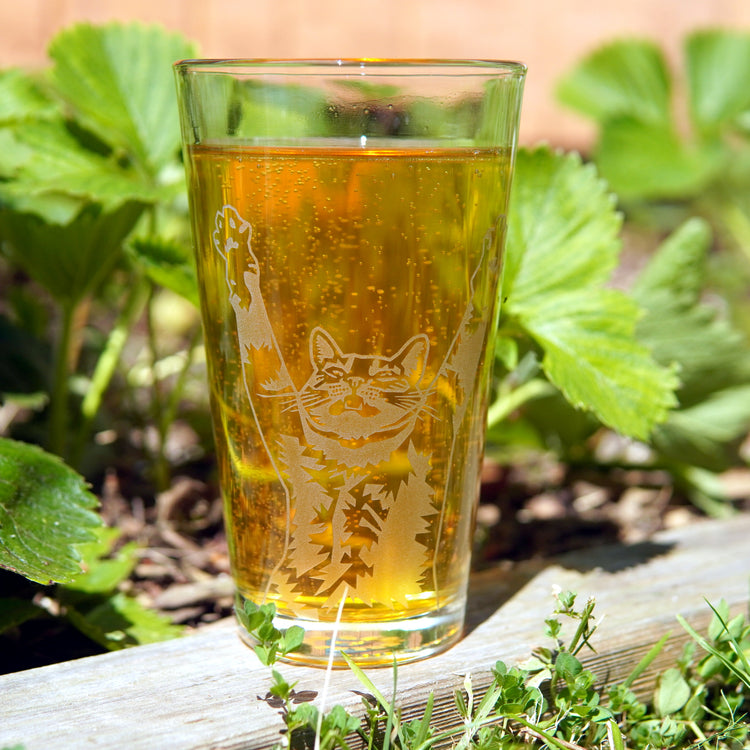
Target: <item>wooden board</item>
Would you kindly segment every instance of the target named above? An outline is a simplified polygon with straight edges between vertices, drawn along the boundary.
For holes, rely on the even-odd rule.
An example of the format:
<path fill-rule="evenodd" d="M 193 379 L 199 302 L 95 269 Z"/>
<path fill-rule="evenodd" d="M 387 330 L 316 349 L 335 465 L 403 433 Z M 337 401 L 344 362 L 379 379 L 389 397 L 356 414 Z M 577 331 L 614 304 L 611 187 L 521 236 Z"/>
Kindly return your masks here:
<path fill-rule="evenodd" d="M 655 673 L 679 653 L 688 636 L 674 619 L 679 612 L 698 627 L 704 627 L 711 613 L 704 599 L 726 599 L 734 609 L 747 608 L 750 574 L 750 518 L 705 522 L 660 535 L 644 545 L 606 547 L 569 555 L 550 563 L 529 563 L 505 572 L 500 568 L 478 573 L 472 583 L 468 629 L 463 640 L 444 654 L 398 669 L 399 701 L 407 718 L 419 715 L 430 690 L 436 694 L 434 720 L 446 728 L 456 721 L 452 695 L 469 672 L 478 691 L 490 681 L 489 669 L 499 658 L 509 664 L 526 658 L 534 646 L 545 645 L 542 622 L 553 610 L 553 587 L 577 592 L 581 600 L 594 596 L 602 621 L 594 641 L 598 651 L 585 661 L 602 679 L 623 679 L 663 633 L 672 632 L 660 658 L 636 685 L 645 691 Z M 0 677 L 0 747 L 21 745 L 27 750 L 51 748 L 228 749 L 262 750 L 279 741 L 282 723 L 275 710 L 257 696 L 264 696 L 269 685 L 269 672 L 239 640 L 233 622 L 224 622 L 182 639 L 79 660 Z M 325 705 L 341 704 L 355 711 L 362 701 L 353 691 L 362 687 L 349 671 L 334 672 Z M 323 690 L 323 670 L 282 665 L 277 668 L 301 690 Z M 392 672 L 382 668 L 368 673 L 385 695 L 391 695 Z"/>

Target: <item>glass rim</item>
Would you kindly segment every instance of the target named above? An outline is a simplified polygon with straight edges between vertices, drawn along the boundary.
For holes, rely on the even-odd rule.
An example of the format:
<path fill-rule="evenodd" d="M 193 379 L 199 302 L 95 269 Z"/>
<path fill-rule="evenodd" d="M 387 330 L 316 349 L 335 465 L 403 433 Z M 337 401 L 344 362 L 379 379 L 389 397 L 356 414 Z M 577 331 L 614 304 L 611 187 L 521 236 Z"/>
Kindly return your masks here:
<path fill-rule="evenodd" d="M 511 60 L 495 59 L 421 58 L 208 58 L 187 58 L 174 63 L 174 69 L 199 73 L 222 73 L 247 74 L 258 73 L 286 75 L 337 75 L 366 74 L 410 77 L 425 76 L 437 77 L 462 76 L 493 77 L 514 77 L 523 78 L 527 72 L 527 66 L 523 63 Z"/>

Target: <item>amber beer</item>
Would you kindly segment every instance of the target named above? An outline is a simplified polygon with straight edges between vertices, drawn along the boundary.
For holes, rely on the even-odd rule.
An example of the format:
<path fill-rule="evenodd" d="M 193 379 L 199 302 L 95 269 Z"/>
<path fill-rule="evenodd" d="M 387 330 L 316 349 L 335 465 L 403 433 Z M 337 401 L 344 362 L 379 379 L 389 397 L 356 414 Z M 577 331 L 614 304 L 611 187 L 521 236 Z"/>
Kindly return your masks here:
<path fill-rule="evenodd" d="M 329 660 L 333 630 L 337 635 L 334 663 L 342 663 L 341 650 L 367 666 L 412 659 L 443 649 L 458 638 L 462 627 L 484 427 L 513 145 L 479 147 L 419 139 L 404 145 L 392 139 L 302 139 L 282 145 L 220 138 L 185 144 L 219 471 L 232 564 L 240 611 L 245 601 L 275 603 L 278 627 L 301 624 L 307 633 L 298 660 L 319 664 Z"/>

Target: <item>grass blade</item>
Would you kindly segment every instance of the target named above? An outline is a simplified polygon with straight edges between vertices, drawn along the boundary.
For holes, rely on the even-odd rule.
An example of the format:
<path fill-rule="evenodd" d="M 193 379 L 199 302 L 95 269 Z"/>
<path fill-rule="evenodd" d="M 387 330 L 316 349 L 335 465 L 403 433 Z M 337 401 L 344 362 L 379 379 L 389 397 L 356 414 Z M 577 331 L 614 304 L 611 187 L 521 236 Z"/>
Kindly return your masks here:
<path fill-rule="evenodd" d="M 729 625 L 724 618 L 714 606 L 706 600 L 708 605 L 711 609 L 715 616 L 721 624 L 728 637 L 728 642 L 741 663 L 747 678 L 750 678 L 750 663 L 745 655 L 744 651 L 741 646 L 737 641 L 736 637 L 731 634 Z M 747 684 L 747 680 L 742 680 Z"/>
<path fill-rule="evenodd" d="M 623 687 L 630 688 L 635 681 L 648 667 L 658 655 L 661 651 L 666 642 L 671 635 L 671 631 L 662 636 L 662 637 L 649 651 L 641 660 L 623 683 Z"/>
<path fill-rule="evenodd" d="M 349 667 L 359 681 L 376 700 L 385 712 L 387 718 L 385 742 L 382 750 L 387 750 L 390 746 L 390 734 L 393 728 L 396 728 L 398 738 L 403 746 L 403 738 L 400 731 L 398 719 L 392 702 L 387 701 L 384 696 L 365 673 L 346 653 L 342 652 L 341 654 Z M 394 659 L 394 684 L 393 694 L 395 699 L 397 672 Z"/>
<path fill-rule="evenodd" d="M 612 750 L 626 750 L 626 746 L 624 742 L 620 728 L 614 720 L 607 721 L 607 737 L 609 745 Z"/>
<path fill-rule="evenodd" d="M 682 615 L 677 614 L 677 620 L 693 639 L 707 652 L 716 658 L 734 675 L 750 689 L 750 673 L 744 671 L 740 669 L 730 660 L 714 647 L 693 628 L 687 622 Z"/>

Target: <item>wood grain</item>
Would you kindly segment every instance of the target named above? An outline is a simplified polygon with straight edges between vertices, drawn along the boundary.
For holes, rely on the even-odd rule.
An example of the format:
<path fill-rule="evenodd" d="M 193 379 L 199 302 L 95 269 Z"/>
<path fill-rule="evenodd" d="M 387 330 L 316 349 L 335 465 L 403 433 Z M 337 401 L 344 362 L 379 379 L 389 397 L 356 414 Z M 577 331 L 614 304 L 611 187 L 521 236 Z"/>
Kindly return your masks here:
<path fill-rule="evenodd" d="M 653 541 L 641 545 L 605 547 L 565 556 L 552 563 L 537 562 L 514 567 L 510 572 L 498 568 L 481 572 L 472 581 L 468 627 L 465 639 L 444 654 L 398 669 L 398 695 L 406 719 L 419 715 L 429 692 L 436 693 L 435 722 L 443 728 L 456 727 L 453 693 L 469 672 L 478 692 L 490 682 L 489 668 L 499 659 L 511 664 L 528 656 L 531 649 L 545 643 L 541 625 L 553 608 L 553 587 L 575 591 L 581 599 L 595 597 L 602 620 L 595 641 L 597 651 L 585 660 L 601 679 L 622 680 L 663 633 L 672 632 L 659 658 L 635 685 L 641 692 L 650 688 L 655 672 L 677 656 L 688 638 L 674 618 L 678 612 L 699 628 L 706 625 L 710 612 L 705 600 L 726 599 L 734 610 L 747 608 L 750 573 L 750 517 L 720 522 L 704 522 L 657 536 Z M 0 677 L 0 746 L 20 744 L 27 750 L 46 750 L 50 747 L 78 748 L 265 749 L 279 741 L 282 722 L 274 709 L 261 699 L 269 686 L 269 672 L 238 639 L 233 622 L 224 622 L 182 639 L 84 659 Z M 350 672 L 334 672 L 325 705 L 340 704 L 358 711 L 362 701 L 353 691 L 362 688 Z M 322 690 L 324 674 L 321 670 L 283 665 L 278 668 L 300 690 Z M 384 669 L 368 672 L 384 695 L 391 695 L 392 672 Z"/>

